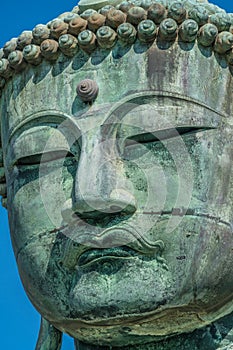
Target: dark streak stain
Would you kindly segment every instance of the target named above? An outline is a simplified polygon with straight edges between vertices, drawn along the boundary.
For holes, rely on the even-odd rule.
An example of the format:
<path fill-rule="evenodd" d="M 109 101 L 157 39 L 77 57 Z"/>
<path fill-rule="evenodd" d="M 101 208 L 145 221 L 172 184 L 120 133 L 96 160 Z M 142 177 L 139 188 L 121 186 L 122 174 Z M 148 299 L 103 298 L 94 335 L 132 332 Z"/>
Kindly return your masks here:
<path fill-rule="evenodd" d="M 185 257 L 187 256 L 184 255 L 176 257 L 177 260 L 185 260 L 187 258 Z"/>

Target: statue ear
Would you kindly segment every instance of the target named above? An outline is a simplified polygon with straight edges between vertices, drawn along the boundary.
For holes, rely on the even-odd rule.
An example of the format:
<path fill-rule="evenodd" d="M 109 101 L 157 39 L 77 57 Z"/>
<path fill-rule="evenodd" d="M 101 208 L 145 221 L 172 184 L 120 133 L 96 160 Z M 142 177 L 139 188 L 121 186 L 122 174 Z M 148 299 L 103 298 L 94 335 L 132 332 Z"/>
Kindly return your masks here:
<path fill-rule="evenodd" d="M 46 320 L 43 318 L 41 318 L 41 322 L 39 334 L 35 350 L 60 350 L 62 342 L 62 332 L 61 332 L 53 326 Z"/>
<path fill-rule="evenodd" d="M 0 196 L 2 196 L 2 197 L 1 201 L 3 206 L 6 208 L 7 204 L 7 197 L 6 199 L 7 191 L 5 175 L 5 172 L 3 162 L 3 152 L 1 146 L 1 138 L 0 140 Z"/>

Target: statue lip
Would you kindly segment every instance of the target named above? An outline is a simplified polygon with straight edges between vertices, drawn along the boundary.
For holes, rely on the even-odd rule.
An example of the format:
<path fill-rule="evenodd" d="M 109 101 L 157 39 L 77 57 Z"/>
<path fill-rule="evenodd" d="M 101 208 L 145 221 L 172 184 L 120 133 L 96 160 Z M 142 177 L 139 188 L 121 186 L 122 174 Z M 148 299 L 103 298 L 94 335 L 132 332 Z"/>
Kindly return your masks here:
<path fill-rule="evenodd" d="M 161 240 L 151 241 L 138 232 L 135 228 L 128 224 L 123 227 L 113 227 L 105 230 L 98 234 L 86 234 L 78 235 L 74 238 L 68 241 L 66 245 L 63 257 L 63 264 L 67 267 L 73 268 L 76 266 L 82 266 L 93 260 L 110 258 L 114 259 L 121 258 L 131 258 L 135 256 L 149 255 L 151 256 L 160 255 L 164 249 L 164 242 Z"/>
<path fill-rule="evenodd" d="M 78 262 L 78 266 L 83 266 L 88 264 L 97 260 L 111 258 L 111 257 L 118 258 L 126 258 L 136 256 L 138 255 L 138 252 L 137 252 L 131 248 L 124 246 L 120 247 L 111 248 L 103 249 L 91 249 L 86 251 L 82 254 L 79 257 Z"/>
<path fill-rule="evenodd" d="M 91 249 L 101 249 L 121 247 L 126 246 L 131 248 L 133 246 L 133 250 L 144 253 L 152 253 L 159 250 L 163 250 L 164 243 L 160 240 L 156 241 L 150 241 L 143 233 L 139 232 L 136 228 L 128 224 L 128 223 L 119 227 L 114 226 L 106 229 L 96 234 L 90 235 L 81 235 L 77 237 L 77 241 L 81 244 L 87 246 Z"/>

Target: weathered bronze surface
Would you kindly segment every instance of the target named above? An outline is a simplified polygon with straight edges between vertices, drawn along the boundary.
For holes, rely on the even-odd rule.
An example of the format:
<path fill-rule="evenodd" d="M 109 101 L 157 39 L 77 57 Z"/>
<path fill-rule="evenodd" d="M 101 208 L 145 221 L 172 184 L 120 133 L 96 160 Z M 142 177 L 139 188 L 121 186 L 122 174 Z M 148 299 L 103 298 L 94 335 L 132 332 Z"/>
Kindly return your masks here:
<path fill-rule="evenodd" d="M 30 300 L 42 316 L 41 328 L 36 350 L 54 350 L 60 348 L 62 332 L 66 332 L 74 338 L 76 349 L 175 350 L 204 350 L 221 349 L 230 350 L 233 345 L 232 319 L 233 305 L 233 256 L 232 227 L 233 179 L 232 175 L 233 107 L 232 52 L 233 40 L 233 16 L 206 1 L 142 1 L 118 2 L 81 0 L 79 6 L 44 25 L 38 25 L 30 32 L 23 32 L 18 39 L 11 39 L 0 52 L 1 127 L 0 178 L 0 193 L 3 197 L 2 203 L 8 210 L 12 242 L 22 282 Z"/>

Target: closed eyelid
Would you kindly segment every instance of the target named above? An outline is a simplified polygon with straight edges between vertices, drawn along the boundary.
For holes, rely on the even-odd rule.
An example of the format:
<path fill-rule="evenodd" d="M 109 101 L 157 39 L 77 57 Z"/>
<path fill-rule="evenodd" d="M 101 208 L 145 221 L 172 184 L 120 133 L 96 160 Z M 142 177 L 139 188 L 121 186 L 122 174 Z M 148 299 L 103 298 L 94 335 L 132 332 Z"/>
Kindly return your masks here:
<path fill-rule="evenodd" d="M 182 127 L 170 128 L 162 130 L 151 131 L 150 133 L 146 132 L 133 135 L 125 139 L 128 144 L 135 142 L 144 143 L 148 142 L 152 142 L 166 140 L 179 136 L 189 135 L 192 134 L 209 130 L 213 130 L 217 128 L 204 126 L 202 127 L 186 126 L 188 127 Z"/>
<path fill-rule="evenodd" d="M 70 148 L 69 144 L 65 137 L 60 131 L 53 127 L 49 126 L 36 126 L 24 131 L 17 137 L 11 141 L 11 146 L 7 155 L 7 163 L 11 165 L 16 164 L 17 160 L 28 157 L 38 157 L 44 153 L 53 152 L 69 152 Z"/>
<path fill-rule="evenodd" d="M 70 115 L 62 111 L 52 110 L 47 109 L 38 112 L 36 111 L 29 115 L 25 116 L 21 122 L 13 126 L 8 130 L 4 144 L 5 156 L 6 161 L 5 163 L 7 167 L 17 158 L 31 154 L 42 153 L 45 147 L 48 147 L 47 141 L 48 141 L 50 137 L 49 132 L 53 131 L 56 133 L 54 139 L 54 146 L 50 149 L 55 149 L 63 144 L 64 148 L 68 151 L 71 147 L 81 135 L 79 126 L 77 124 L 75 119 Z M 30 138 L 35 141 L 32 144 Z"/>
<path fill-rule="evenodd" d="M 56 160 L 61 160 L 61 161 L 68 157 L 74 157 L 74 153 L 73 155 L 71 152 L 64 150 L 56 150 L 52 152 L 41 153 L 28 156 L 17 159 L 13 165 L 21 166 L 26 165 L 24 166 L 34 165 L 38 165 L 44 163 L 45 163 Z"/>
<path fill-rule="evenodd" d="M 126 105 L 125 109 L 122 108 L 121 115 L 122 115 L 121 122 L 118 132 L 118 138 L 128 138 L 137 134 L 156 132 L 161 130 L 162 135 L 162 130 L 179 129 L 181 133 L 181 128 L 186 127 L 203 129 L 217 128 L 221 125 L 222 119 L 222 115 L 215 111 L 210 109 L 206 106 L 199 104 L 194 101 L 189 101 L 173 98 L 164 98 L 160 100 L 159 98 L 150 99 L 148 98 L 144 104 L 140 104 L 140 100 L 136 105 L 131 104 L 130 106 Z M 158 134 L 160 139 L 162 137 Z"/>

